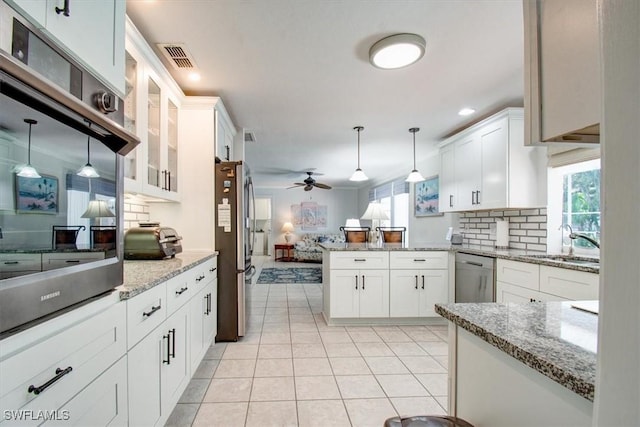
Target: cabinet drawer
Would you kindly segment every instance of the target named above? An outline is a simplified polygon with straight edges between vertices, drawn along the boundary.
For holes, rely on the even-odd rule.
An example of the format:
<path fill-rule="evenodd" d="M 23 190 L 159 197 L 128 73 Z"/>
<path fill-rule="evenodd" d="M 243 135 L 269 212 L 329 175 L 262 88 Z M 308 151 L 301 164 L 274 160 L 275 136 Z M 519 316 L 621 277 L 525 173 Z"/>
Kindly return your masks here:
<path fill-rule="evenodd" d="M 597 274 L 568 269 L 545 266 L 540 266 L 540 290 L 544 292 L 572 300 L 595 300 L 599 299 L 599 275 Z"/>
<path fill-rule="evenodd" d="M 104 252 L 73 252 L 71 253 L 50 253 L 42 254 L 42 271 L 60 268 L 60 267 L 67 266 L 76 265 L 102 259 L 104 259 Z"/>
<path fill-rule="evenodd" d="M 497 261 L 497 271 L 496 280 L 499 281 L 535 290 L 539 290 L 539 279 L 540 269 L 539 265 L 535 264 L 499 259 Z"/>
<path fill-rule="evenodd" d="M 363 251 L 335 251 L 330 253 L 330 269 L 389 269 L 389 253 L 385 251 L 371 251 L 367 252 Z"/>
<path fill-rule="evenodd" d="M 185 272 L 166 281 L 167 297 L 167 316 L 171 315 L 174 312 L 190 299 L 190 298 L 194 296 L 197 290 L 193 283 L 189 283 L 189 280 L 193 278 L 190 272 Z"/>
<path fill-rule="evenodd" d="M 41 254 L 2 254 L 0 257 L 0 273 L 2 273 L 32 271 L 41 271 Z"/>
<path fill-rule="evenodd" d="M 164 321 L 167 315 L 166 290 L 166 281 L 127 301 L 127 330 L 128 348 L 130 349 L 145 336 Z"/>
<path fill-rule="evenodd" d="M 442 251 L 390 251 L 390 269 L 417 269 L 448 269 L 448 252 Z"/>
<path fill-rule="evenodd" d="M 117 303 L 92 317 L 44 340 L 0 362 L 0 408 L 14 410 L 21 409 L 30 410 L 52 410 L 60 408 L 96 378 L 112 364 L 126 353 L 126 343 L 125 304 Z M 56 377 L 59 378 L 37 394 L 28 391 L 30 386 L 41 387 Z M 66 370 L 71 368 L 66 374 L 56 375 L 56 369 Z"/>

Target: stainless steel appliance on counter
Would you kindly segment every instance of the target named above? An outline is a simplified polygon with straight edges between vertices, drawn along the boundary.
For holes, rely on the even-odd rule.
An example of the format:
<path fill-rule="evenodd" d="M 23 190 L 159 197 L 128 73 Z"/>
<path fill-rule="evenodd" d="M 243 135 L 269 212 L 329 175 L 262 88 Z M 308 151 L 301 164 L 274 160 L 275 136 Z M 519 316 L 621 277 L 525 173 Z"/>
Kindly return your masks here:
<path fill-rule="evenodd" d="M 124 241 L 124 257 L 128 260 L 160 260 L 169 257 L 174 258 L 176 254 L 182 252 L 182 247 L 180 242 L 182 238 L 175 230 L 169 227 L 161 227 L 158 222 L 150 222 L 146 223 L 140 223 L 138 227 L 131 228 L 126 231 Z"/>
<path fill-rule="evenodd" d="M 253 186 L 246 163 L 240 162 L 222 162 L 215 165 L 215 247 L 218 252 L 218 312 L 216 341 L 236 341 L 245 334 L 247 313 L 246 309 L 247 289 L 246 284 L 255 270 L 251 262 L 253 239 L 250 223 L 252 217 L 249 206 L 254 206 Z"/>
<path fill-rule="evenodd" d="M 4 3 L 0 2 L 0 228 L 0 337 L 22 330 L 109 291 L 122 283 L 123 165 L 122 157 L 139 143 L 138 138 L 122 128 L 122 101 L 97 79 L 67 56 Z M 80 173 L 83 166 L 93 166 L 95 174 Z"/>
<path fill-rule="evenodd" d="M 495 302 L 495 258 L 457 252 L 455 263 L 455 302 L 460 303 L 471 302 L 475 303 L 482 302 Z"/>

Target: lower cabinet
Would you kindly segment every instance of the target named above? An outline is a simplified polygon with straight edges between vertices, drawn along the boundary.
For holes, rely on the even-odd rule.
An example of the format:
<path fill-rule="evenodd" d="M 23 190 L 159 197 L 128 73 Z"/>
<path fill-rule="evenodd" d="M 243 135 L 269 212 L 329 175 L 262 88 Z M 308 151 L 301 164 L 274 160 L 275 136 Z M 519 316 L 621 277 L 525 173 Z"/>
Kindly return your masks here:
<path fill-rule="evenodd" d="M 448 274 L 447 270 L 390 270 L 390 280 L 391 284 L 390 291 L 390 317 L 428 317 L 437 316 L 434 307 L 436 303 L 448 303 Z"/>
<path fill-rule="evenodd" d="M 149 334 L 132 349 L 128 353 L 129 373 L 129 423 L 133 426 L 152 426 L 157 424 L 160 420 L 164 423 L 175 405 L 190 378 L 190 360 L 187 353 L 189 309 L 185 305 L 168 318 L 165 322 Z"/>
<path fill-rule="evenodd" d="M 189 309 L 191 322 L 190 335 L 190 365 L 192 372 L 196 370 L 210 345 L 214 340 L 217 329 L 217 313 L 215 301 L 217 297 L 217 278 L 209 283 L 190 301 Z"/>
<path fill-rule="evenodd" d="M 529 288 L 518 286 L 499 281 L 496 284 L 496 302 L 501 303 L 508 303 L 513 302 L 517 303 L 524 302 L 537 302 L 558 301 L 569 300 L 562 297 L 533 290 Z"/>
<path fill-rule="evenodd" d="M 331 311 L 331 317 L 342 318 L 362 318 L 389 317 L 389 275 L 388 270 L 368 270 L 346 269 L 344 270 L 331 270 L 330 275 L 331 293 L 330 297 Z"/>

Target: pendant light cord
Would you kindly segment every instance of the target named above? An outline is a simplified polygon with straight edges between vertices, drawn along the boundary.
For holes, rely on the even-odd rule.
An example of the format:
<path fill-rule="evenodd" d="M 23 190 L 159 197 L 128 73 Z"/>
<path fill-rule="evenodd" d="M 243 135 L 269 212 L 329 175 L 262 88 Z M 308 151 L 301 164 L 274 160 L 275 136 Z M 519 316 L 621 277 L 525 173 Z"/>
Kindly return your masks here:
<path fill-rule="evenodd" d="M 417 128 L 410 128 L 409 130 L 413 135 L 413 169 L 414 171 L 417 170 L 416 167 L 416 148 L 415 137 L 415 133 L 421 129 Z"/>
<path fill-rule="evenodd" d="M 31 141 L 32 123 L 29 123 L 29 127 L 28 142 L 28 160 L 27 164 L 30 165 L 30 153 Z"/>
<path fill-rule="evenodd" d="M 357 170 L 360 170 L 360 132 L 365 128 L 362 126 L 357 126 L 353 129 L 357 131 L 357 149 L 358 159 L 357 166 Z"/>
<path fill-rule="evenodd" d="M 90 136 L 88 136 L 87 143 L 87 164 L 90 165 L 91 165 L 90 160 Z"/>

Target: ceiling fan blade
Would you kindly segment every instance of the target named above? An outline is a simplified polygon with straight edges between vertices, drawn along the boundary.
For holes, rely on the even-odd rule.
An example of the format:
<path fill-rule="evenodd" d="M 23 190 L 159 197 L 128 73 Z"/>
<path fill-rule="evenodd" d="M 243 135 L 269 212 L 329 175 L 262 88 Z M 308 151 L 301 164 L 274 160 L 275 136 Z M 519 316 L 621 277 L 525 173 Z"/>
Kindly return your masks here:
<path fill-rule="evenodd" d="M 326 190 L 332 189 L 332 187 L 328 185 L 321 183 L 317 183 L 317 181 L 314 185 L 319 188 L 322 189 L 328 189 Z"/>
<path fill-rule="evenodd" d="M 308 185 L 304 187 L 304 191 L 311 191 L 313 189 L 313 185 Z"/>
<path fill-rule="evenodd" d="M 301 186 L 305 186 L 305 184 L 296 184 L 298 185 L 294 185 L 286 188 L 287 189 L 297 188 Z"/>
<path fill-rule="evenodd" d="M 308 185 L 307 183 L 295 182 L 294 185 L 299 186 L 303 186 Z"/>

